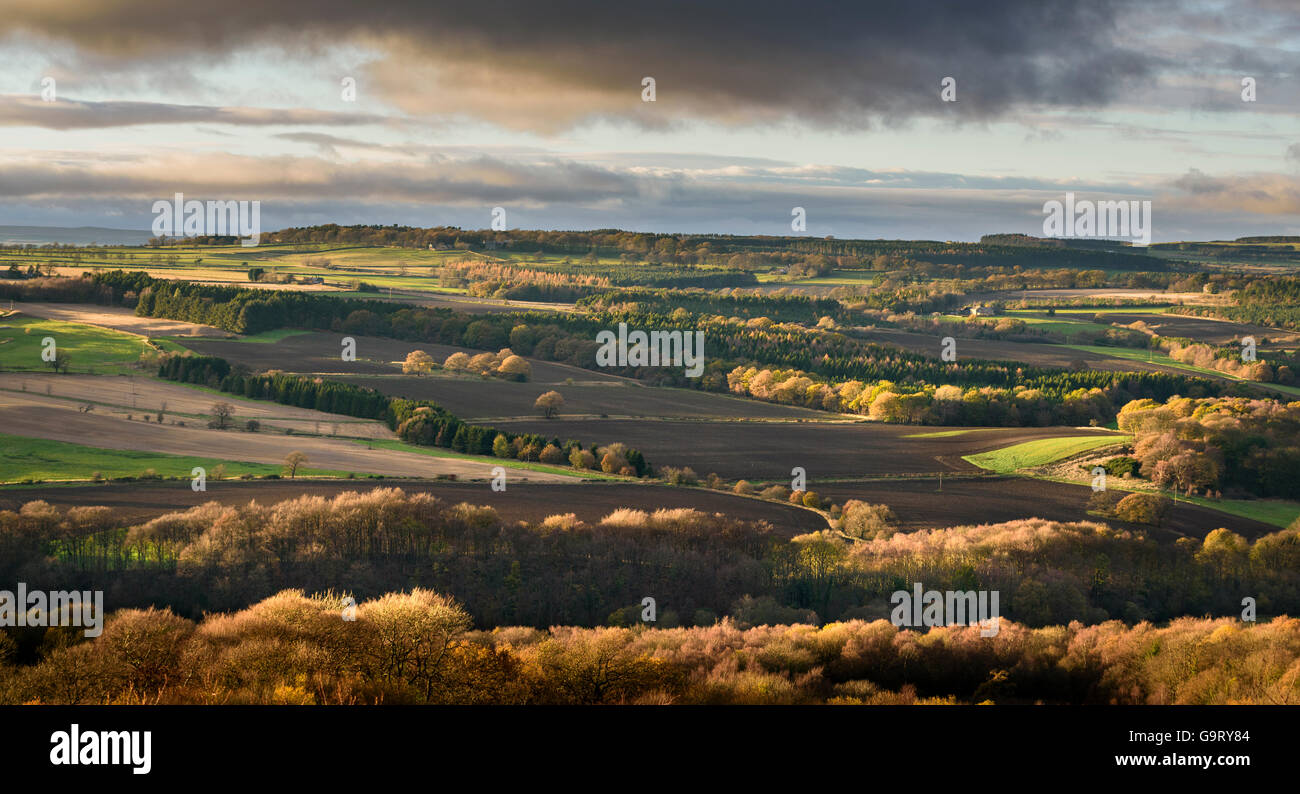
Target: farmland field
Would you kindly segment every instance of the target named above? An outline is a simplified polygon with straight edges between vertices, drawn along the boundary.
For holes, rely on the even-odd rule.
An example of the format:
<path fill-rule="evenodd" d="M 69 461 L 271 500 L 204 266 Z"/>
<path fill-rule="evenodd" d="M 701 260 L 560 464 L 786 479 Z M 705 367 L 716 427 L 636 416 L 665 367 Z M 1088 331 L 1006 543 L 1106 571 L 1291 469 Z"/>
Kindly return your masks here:
<path fill-rule="evenodd" d="M 161 412 L 168 421 L 182 420 L 201 427 L 210 418 L 212 405 L 220 401 L 233 407 L 233 422 L 242 427 L 250 418 L 262 423 L 264 432 L 282 432 L 286 430 L 306 434 L 369 438 L 391 438 L 391 431 L 380 422 L 267 402 L 248 400 L 214 391 L 138 375 L 107 376 L 0 373 L 0 394 L 8 393 L 15 398 L 36 397 L 49 404 L 71 409 L 91 405 L 95 414 L 120 418 L 132 417 L 143 422 Z"/>
<path fill-rule="evenodd" d="M 165 477 L 179 477 L 188 481 L 195 466 L 201 467 L 210 472 L 223 465 L 227 476 L 280 474 L 281 465 L 162 454 L 142 451 L 104 448 L 0 434 L 0 444 L 4 449 L 4 457 L 0 459 L 0 483 L 11 483 L 26 480 L 90 480 L 95 474 L 104 478 L 139 477 L 147 471 Z M 301 476 L 340 476 L 345 473 L 304 467 L 298 471 Z"/>
<path fill-rule="evenodd" d="M 263 504 L 303 496 L 331 497 L 349 491 L 363 491 L 378 487 L 396 487 L 410 493 L 428 493 L 450 502 L 492 506 L 507 521 L 539 521 L 550 515 L 574 512 L 581 520 L 593 523 L 614 511 L 625 507 L 644 510 L 691 508 L 708 513 L 718 512 L 744 520 L 765 521 L 787 537 L 826 528 L 826 521 L 816 512 L 777 502 L 754 499 L 702 489 L 685 489 L 651 485 L 612 483 L 552 484 L 514 483 L 502 492 L 493 492 L 483 484 L 380 479 L 359 481 L 227 481 L 209 484 L 208 492 L 196 493 L 185 483 L 121 483 L 76 487 L 29 486 L 18 489 L 0 489 L 0 509 L 16 509 L 28 501 L 42 500 L 58 506 L 105 505 L 118 509 L 131 520 L 143 520 L 211 501 L 239 505 L 255 499 Z"/>
<path fill-rule="evenodd" d="M 966 455 L 993 450 L 1026 440 L 1080 435 L 1080 429 L 1055 427 L 982 429 L 977 433 L 926 438 L 913 427 L 875 423 L 666 421 L 652 422 L 614 419 L 554 420 L 538 419 L 495 422 L 499 428 L 602 443 L 618 439 L 639 449 L 659 465 L 689 466 L 702 475 L 712 472 L 726 478 L 788 480 L 792 466 L 804 467 L 810 479 L 882 477 L 943 472 L 978 472 L 980 468 L 962 459 Z M 1101 437 L 1112 437 L 1105 431 L 1089 431 Z"/>
<path fill-rule="evenodd" d="M 371 388 L 393 396 L 432 400 L 462 417 L 481 421 L 538 416 L 534 404 L 540 393 L 557 390 L 565 400 L 557 418 L 595 417 L 660 419 L 665 418 L 725 418 L 828 420 L 836 415 L 799 407 L 757 402 L 710 392 L 645 386 L 633 382 L 613 379 L 572 384 L 551 382 L 511 382 L 489 377 L 435 375 L 422 377 L 406 376 L 378 376 L 340 377 L 343 381 Z"/>
<path fill-rule="evenodd" d="M 0 319 L 0 369 L 37 372 L 50 372 L 50 367 L 42 358 L 45 338 L 53 339 L 57 352 L 68 355 L 70 371 L 115 374 L 134 372 L 141 356 L 151 350 L 142 337 L 84 324 L 12 315 Z"/>
<path fill-rule="evenodd" d="M 1033 516 L 1056 521 L 1104 521 L 1131 530 L 1144 532 L 1165 541 L 1173 541 L 1180 537 L 1202 538 L 1212 530 L 1225 527 L 1246 537 L 1255 538 L 1278 530 L 1276 525 L 1182 501 L 1174 505 L 1161 528 L 1097 518 L 1087 512 L 1092 490 L 1088 484 L 1072 484 L 1022 477 L 944 478 L 941 486 L 935 478 L 906 479 L 893 481 L 824 483 L 815 486 L 820 495 L 841 503 L 850 499 L 887 504 L 897 514 L 902 530 L 913 531 L 941 525 L 948 526 L 991 524 Z"/>
<path fill-rule="evenodd" d="M 289 372 L 310 372 L 352 375 L 387 374 L 400 374 L 402 362 L 411 351 L 423 350 L 440 362 L 453 353 L 464 352 L 472 355 L 484 351 L 455 346 L 406 341 L 360 335 L 351 335 L 356 341 L 356 361 L 343 361 L 341 355 L 343 334 L 315 332 L 289 335 L 261 344 L 247 344 L 233 340 L 186 340 L 186 346 L 200 354 L 218 356 L 257 370 L 276 369 Z M 567 381 L 620 382 L 618 377 L 557 363 L 533 360 L 530 383 L 553 384 Z"/>
<path fill-rule="evenodd" d="M 964 456 L 967 461 L 986 469 L 1003 474 L 1034 466 L 1038 466 L 1081 453 L 1114 444 L 1122 444 L 1133 440 L 1127 436 L 1085 436 L 1042 439 L 1020 443 L 994 451 Z"/>
<path fill-rule="evenodd" d="M 1018 361 L 1035 366 L 1054 367 L 1069 367 L 1074 361 L 1083 361 L 1089 368 L 1111 371 L 1155 371 L 1176 372 L 1177 368 L 1124 357 L 1124 349 L 1095 347 L 1086 349 L 1046 343 L 955 337 L 958 362 L 965 358 L 991 360 Z M 893 345 L 908 351 L 937 356 L 943 335 L 937 329 L 933 335 L 888 329 L 875 329 L 856 332 L 862 337 L 878 343 Z"/>
<path fill-rule="evenodd" d="M 26 301 L 15 305 L 23 314 L 58 321 L 96 326 L 152 338 L 170 336 L 222 338 L 232 336 L 229 332 L 210 326 L 167 319 L 137 316 L 132 310 L 122 307 L 67 303 L 50 303 Z"/>
<path fill-rule="evenodd" d="M 288 439 L 282 434 L 208 429 L 188 422 L 185 426 L 143 421 L 143 416 L 134 420 L 98 412 L 82 412 L 73 405 L 49 396 L 0 391 L 0 426 L 13 435 L 71 443 L 83 443 L 91 438 L 101 448 L 153 452 L 190 457 L 202 457 L 279 465 L 291 450 L 305 453 L 312 467 L 334 471 L 420 477 L 453 474 L 463 478 L 490 478 L 492 465 L 485 459 L 483 463 L 447 458 L 436 458 L 410 453 L 368 448 L 349 439 L 304 436 Z M 538 472 L 524 472 L 521 476 L 530 480 L 565 480 L 569 477 Z"/>
<path fill-rule="evenodd" d="M 1300 335 L 1279 329 L 1215 319 L 1167 313 L 1153 316 L 1146 313 L 1121 313 L 1107 314 L 1107 319 L 1113 322 L 1124 324 L 1142 321 L 1157 333 L 1165 336 L 1184 337 L 1215 345 L 1225 344 L 1239 340 L 1242 336 L 1253 336 L 1262 347 L 1275 346 L 1294 346 L 1300 343 Z"/>

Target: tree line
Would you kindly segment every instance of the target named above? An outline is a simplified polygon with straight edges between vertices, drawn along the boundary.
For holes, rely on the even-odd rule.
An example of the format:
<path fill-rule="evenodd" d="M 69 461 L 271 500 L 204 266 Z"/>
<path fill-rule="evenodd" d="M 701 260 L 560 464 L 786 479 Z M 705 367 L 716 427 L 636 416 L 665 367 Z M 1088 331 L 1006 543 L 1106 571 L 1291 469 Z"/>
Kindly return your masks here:
<path fill-rule="evenodd" d="M 467 423 L 434 402 L 391 397 L 371 388 L 328 379 L 289 374 L 257 375 L 235 369 L 226 360 L 216 356 L 174 355 L 164 357 L 157 373 L 163 379 L 202 385 L 250 399 L 267 400 L 303 408 L 386 422 L 402 441 L 416 445 L 448 448 L 460 453 L 560 464 L 568 462 L 576 467 L 640 477 L 652 472 L 642 453 L 619 443 L 607 446 L 615 451 L 608 466 L 604 466 L 606 453 L 596 456 L 599 447 L 592 443 L 590 453 L 594 460 L 588 465 L 584 456 L 577 457 L 583 464 L 574 463 L 576 452 L 584 451 L 581 443 L 575 440 L 561 441 L 530 433 L 514 433 Z"/>
<path fill-rule="evenodd" d="M 944 627 L 922 632 L 900 629 L 883 620 L 855 620 L 817 628 L 803 625 L 747 626 L 729 620 L 696 628 L 505 628 L 490 633 L 473 631 L 462 605 L 441 593 L 419 588 L 349 604 L 339 594 L 286 590 L 234 613 L 205 615 L 197 623 L 160 608 L 124 610 L 111 616 L 102 635 L 92 642 L 52 630 L 38 660 L 15 664 L 15 641 L 0 632 L 0 704 L 312 704 L 803 705 L 1082 704 L 1294 704 L 1300 701 L 1293 673 L 1300 655 L 1300 620 L 1284 618 L 1253 625 L 1230 619 L 1185 618 L 1165 626 L 1079 623 L 1033 629 L 1004 620 L 997 637 L 980 637 L 978 628 Z"/>
<path fill-rule="evenodd" d="M 29 502 L 18 511 L 0 511 L 0 576 L 36 589 L 102 589 L 110 609 L 166 604 L 182 616 L 242 608 L 287 587 L 318 591 L 347 589 L 360 598 L 379 597 L 395 582 L 435 589 L 461 600 L 477 627 L 631 624 L 646 596 L 657 599 L 660 627 L 711 625 L 724 615 L 752 625 L 888 618 L 890 594 L 917 581 L 939 591 L 997 590 L 1003 617 L 1031 626 L 1081 623 L 1163 621 L 1186 615 L 1239 615 L 1244 596 L 1255 599 L 1262 618 L 1300 610 L 1300 525 L 1250 540 L 1224 529 L 1170 543 L 1105 523 L 1028 519 L 993 525 L 892 532 L 889 513 L 859 504 L 846 504 L 836 529 L 790 538 L 767 525 L 686 509 L 615 509 L 598 521 L 586 522 L 569 513 L 524 521 L 506 521 L 489 505 L 451 504 L 431 495 L 388 488 L 264 504 L 225 505 L 213 502 L 139 523 L 104 507 L 55 508 L 44 502 Z M 1080 514 L 1090 506 L 1081 494 Z"/>

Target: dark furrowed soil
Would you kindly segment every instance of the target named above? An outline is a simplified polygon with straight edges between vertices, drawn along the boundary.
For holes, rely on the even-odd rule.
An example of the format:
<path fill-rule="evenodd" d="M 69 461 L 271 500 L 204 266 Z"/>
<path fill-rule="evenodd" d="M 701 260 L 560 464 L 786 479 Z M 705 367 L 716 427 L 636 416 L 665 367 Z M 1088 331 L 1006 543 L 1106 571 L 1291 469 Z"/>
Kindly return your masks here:
<path fill-rule="evenodd" d="M 978 468 L 961 457 L 1039 438 L 1089 435 L 1097 431 L 1064 427 L 967 429 L 963 434 L 938 437 L 908 437 L 961 430 L 957 428 L 892 425 L 876 423 L 670 421 L 646 421 L 607 419 L 573 420 L 540 419 L 494 422 L 499 429 L 540 434 L 548 438 L 575 439 L 584 444 L 622 442 L 641 451 L 653 465 L 689 466 L 702 476 L 713 472 L 725 478 L 789 479 L 792 467 L 802 466 L 810 478 L 835 477 L 865 477 L 946 472 L 978 472 Z"/>
<path fill-rule="evenodd" d="M 0 490 L 0 509 L 18 510 L 25 502 L 42 500 L 61 508 L 92 505 L 112 507 L 133 523 L 212 501 L 241 506 L 253 500 L 265 505 L 306 496 L 331 497 L 349 491 L 366 491 L 379 487 L 397 487 L 409 493 L 428 493 L 452 503 L 464 502 L 493 506 L 506 521 L 538 521 L 554 514 L 573 513 L 590 524 L 623 507 L 652 511 L 662 508 L 692 508 L 709 513 L 720 513 L 741 520 L 770 522 L 779 533 L 789 536 L 826 529 L 826 521 L 816 512 L 789 505 L 706 490 L 643 484 L 605 483 L 558 484 L 551 487 L 508 483 L 505 492 L 493 492 L 487 483 L 462 483 L 396 479 L 382 480 L 357 480 L 240 481 L 208 482 L 207 492 L 192 492 L 188 481 L 169 483 L 112 483 L 105 485 L 74 487 L 42 487 Z"/>
<path fill-rule="evenodd" d="M 1060 521 L 1097 521 L 1132 530 L 1139 530 L 1159 540 L 1171 540 L 1185 536 L 1201 538 L 1214 529 L 1225 527 L 1250 539 L 1276 531 L 1277 527 L 1183 502 L 1172 507 L 1163 527 L 1156 528 L 1105 519 L 1087 514 L 1087 505 L 1092 492 L 1091 487 L 1024 478 L 985 477 L 972 479 L 944 479 L 941 491 L 937 479 L 924 479 L 850 483 L 810 484 L 811 488 L 824 498 L 842 504 L 849 499 L 888 504 L 897 515 L 902 530 L 997 523 L 1031 517 Z"/>

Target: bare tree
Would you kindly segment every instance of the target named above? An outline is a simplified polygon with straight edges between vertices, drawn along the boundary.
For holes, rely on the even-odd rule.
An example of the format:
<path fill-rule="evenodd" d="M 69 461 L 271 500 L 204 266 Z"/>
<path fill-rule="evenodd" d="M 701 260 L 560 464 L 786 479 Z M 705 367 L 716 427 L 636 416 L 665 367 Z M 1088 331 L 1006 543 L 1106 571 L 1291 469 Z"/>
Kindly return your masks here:
<path fill-rule="evenodd" d="M 293 451 L 287 455 L 284 461 L 284 471 L 290 479 L 294 478 L 298 469 L 309 460 L 307 456 L 300 451 Z"/>
<path fill-rule="evenodd" d="M 213 418 L 208 425 L 217 429 L 224 429 L 229 426 L 233 415 L 233 408 L 229 403 L 223 402 L 217 402 L 212 407 Z"/>

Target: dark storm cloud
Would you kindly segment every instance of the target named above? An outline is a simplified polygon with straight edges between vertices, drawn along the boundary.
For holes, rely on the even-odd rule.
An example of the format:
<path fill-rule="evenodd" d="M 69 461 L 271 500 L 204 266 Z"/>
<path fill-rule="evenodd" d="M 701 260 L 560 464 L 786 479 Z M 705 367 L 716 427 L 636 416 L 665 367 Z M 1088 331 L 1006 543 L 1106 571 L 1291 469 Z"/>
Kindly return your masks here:
<path fill-rule="evenodd" d="M 338 0 L 266 0 L 175 5 L 154 0 L 86 0 L 53 8 L 43 0 L 15 0 L 0 21 L 0 31 L 31 33 L 72 43 L 99 59 L 186 59 L 198 53 L 228 53 L 266 43 L 318 52 L 341 42 L 364 42 L 382 54 L 358 82 L 409 112 L 459 114 L 552 128 L 594 117 L 617 117 L 652 126 L 695 117 L 748 124 L 792 118 L 819 125 L 853 127 L 928 115 L 968 119 L 994 118 L 1021 104 L 1088 106 L 1103 104 L 1120 94 L 1129 81 L 1147 77 L 1155 62 L 1139 48 L 1120 45 L 1117 27 L 1128 3 L 1121 0 L 1057 3 L 1034 0 L 848 3 L 825 0 L 738 3 L 715 0 L 670 0 L 659 3 L 478 0 L 472 4 L 418 1 L 366 3 Z M 945 75 L 957 79 L 958 102 L 939 102 L 939 82 Z M 640 102 L 641 79 L 648 74 L 657 80 L 658 102 Z"/>

